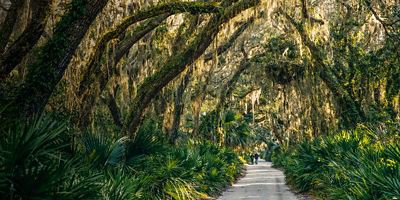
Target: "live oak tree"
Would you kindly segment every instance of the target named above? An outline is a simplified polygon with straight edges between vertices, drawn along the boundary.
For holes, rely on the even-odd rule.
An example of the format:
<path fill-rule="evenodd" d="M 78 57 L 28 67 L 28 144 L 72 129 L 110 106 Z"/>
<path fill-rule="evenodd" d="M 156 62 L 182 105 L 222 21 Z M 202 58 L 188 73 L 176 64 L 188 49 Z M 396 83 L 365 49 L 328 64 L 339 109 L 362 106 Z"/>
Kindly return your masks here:
<path fill-rule="evenodd" d="M 129 116 L 128 116 L 124 125 L 123 132 L 133 138 L 135 138 L 137 130 L 143 119 L 144 114 L 154 96 L 166 85 L 173 79 L 183 71 L 199 57 L 202 55 L 205 50 L 211 43 L 220 29 L 220 25 L 226 22 L 242 11 L 256 5 L 261 1 L 253 0 L 247 1 L 240 1 L 227 8 L 224 8 L 223 12 L 218 13 L 210 19 L 208 23 L 192 43 L 190 43 L 186 49 L 175 56 L 171 57 L 161 69 L 151 76 L 145 79 L 145 80 L 138 89 L 136 97 L 134 98 L 130 107 Z"/>

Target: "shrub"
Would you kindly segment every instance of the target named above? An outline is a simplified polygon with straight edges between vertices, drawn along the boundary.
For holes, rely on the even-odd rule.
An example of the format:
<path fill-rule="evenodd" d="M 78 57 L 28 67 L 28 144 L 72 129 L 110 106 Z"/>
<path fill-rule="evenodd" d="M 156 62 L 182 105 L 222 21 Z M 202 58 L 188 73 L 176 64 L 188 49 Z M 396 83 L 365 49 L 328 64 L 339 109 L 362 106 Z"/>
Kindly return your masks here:
<path fill-rule="evenodd" d="M 376 199 L 400 199 L 400 143 L 397 141 L 376 139 L 376 135 L 367 130 L 356 130 L 354 131 L 346 131 L 320 139 L 316 139 L 311 142 L 304 142 L 298 145 L 292 150 L 281 151 L 273 155 L 273 161 L 276 165 L 284 167 L 287 178 L 287 182 L 292 185 L 297 189 L 304 192 L 310 191 L 325 199 L 357 199 L 361 200 Z"/>

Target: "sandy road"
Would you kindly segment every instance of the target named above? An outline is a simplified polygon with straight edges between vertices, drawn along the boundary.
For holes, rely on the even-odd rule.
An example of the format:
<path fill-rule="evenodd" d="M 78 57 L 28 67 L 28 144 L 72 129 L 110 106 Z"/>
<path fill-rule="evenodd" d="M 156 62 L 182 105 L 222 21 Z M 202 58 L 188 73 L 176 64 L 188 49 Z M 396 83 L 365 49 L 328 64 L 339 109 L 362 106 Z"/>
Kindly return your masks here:
<path fill-rule="evenodd" d="M 285 184 L 284 174 L 280 171 L 271 167 L 271 162 L 265 162 L 264 160 L 260 160 L 258 165 L 246 165 L 247 170 L 245 176 L 223 193 L 218 199 L 221 200 L 241 200 L 245 199 L 256 200 L 297 200 L 297 198 L 289 189 Z"/>

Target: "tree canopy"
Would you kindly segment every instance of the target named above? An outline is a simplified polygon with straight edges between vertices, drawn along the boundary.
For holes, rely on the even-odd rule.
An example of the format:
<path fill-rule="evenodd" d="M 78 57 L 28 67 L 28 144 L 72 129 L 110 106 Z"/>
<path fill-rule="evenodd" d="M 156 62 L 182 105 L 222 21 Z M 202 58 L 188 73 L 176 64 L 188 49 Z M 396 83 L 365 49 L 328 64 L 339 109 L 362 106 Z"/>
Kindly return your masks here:
<path fill-rule="evenodd" d="M 145 135 L 149 126 L 160 131 L 161 138 L 171 146 L 180 145 L 184 139 L 195 141 L 206 141 L 216 148 L 229 148 L 238 153 L 246 152 L 255 147 L 276 145 L 288 148 L 305 142 L 311 145 L 315 138 L 330 137 L 342 131 L 355 130 L 361 126 L 374 127 L 399 127 L 400 68 L 400 2 L 396 0 L 289 0 L 285 1 L 271 0 L 140 0 L 136 1 L 100 0 L 72 0 L 67 2 L 58 0 L 1 0 L 0 7 L 0 119 L 9 130 L 17 130 L 20 123 L 30 127 L 35 123 L 43 123 L 41 116 L 50 116 L 56 121 L 64 121 L 75 134 L 72 138 L 102 129 L 113 137 L 113 144 L 127 147 L 118 141 L 137 141 L 137 136 L 150 144 L 154 142 Z M 201 197 L 199 192 L 190 194 Z"/>

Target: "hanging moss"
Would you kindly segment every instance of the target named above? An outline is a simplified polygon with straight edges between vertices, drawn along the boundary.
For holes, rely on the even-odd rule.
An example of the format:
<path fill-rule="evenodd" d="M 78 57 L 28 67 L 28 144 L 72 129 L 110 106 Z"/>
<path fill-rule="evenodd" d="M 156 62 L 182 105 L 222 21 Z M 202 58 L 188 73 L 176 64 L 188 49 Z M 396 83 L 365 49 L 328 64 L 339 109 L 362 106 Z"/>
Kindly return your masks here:
<path fill-rule="evenodd" d="M 133 101 L 132 105 L 130 107 L 129 115 L 124 126 L 124 134 L 130 135 L 131 137 L 135 137 L 136 132 L 143 118 L 145 112 L 150 102 L 159 91 L 179 74 L 186 69 L 187 66 L 191 64 L 201 56 L 205 50 L 211 43 L 218 32 L 222 23 L 225 23 L 242 11 L 260 3 L 260 0 L 253 0 L 249 1 L 241 1 L 226 9 L 224 9 L 223 13 L 219 13 L 211 19 L 196 39 L 181 53 L 170 58 L 160 70 L 144 80 L 143 84 L 139 87 L 137 95 Z"/>

